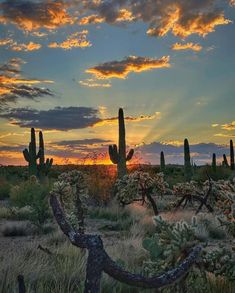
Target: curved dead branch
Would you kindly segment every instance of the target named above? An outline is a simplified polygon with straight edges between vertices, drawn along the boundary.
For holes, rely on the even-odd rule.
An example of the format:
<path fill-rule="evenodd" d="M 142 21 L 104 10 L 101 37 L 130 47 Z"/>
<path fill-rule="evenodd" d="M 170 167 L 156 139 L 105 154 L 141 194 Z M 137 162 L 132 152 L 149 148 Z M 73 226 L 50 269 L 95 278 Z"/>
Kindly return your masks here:
<path fill-rule="evenodd" d="M 69 239 L 72 244 L 80 248 L 84 248 L 88 249 L 88 257 L 86 273 L 85 293 L 96 293 L 100 292 L 100 283 L 103 271 L 118 281 L 137 287 L 148 288 L 162 288 L 171 285 L 186 275 L 190 268 L 196 261 L 201 250 L 200 246 L 195 247 L 184 261 L 180 263 L 177 267 L 166 272 L 158 276 L 150 278 L 145 277 L 139 274 L 134 274 L 124 270 L 109 257 L 104 248 L 102 240 L 99 236 L 95 235 L 81 234 L 73 229 L 67 221 L 60 203 L 55 193 L 52 192 L 50 196 L 50 203 L 56 220 L 62 231 Z"/>
<path fill-rule="evenodd" d="M 212 179 L 208 176 L 209 183 L 209 187 L 207 192 L 204 196 L 204 194 L 199 192 L 196 194 L 187 194 L 183 196 L 180 200 L 175 206 L 176 209 L 183 205 L 183 209 L 184 208 L 186 207 L 188 203 L 197 202 L 199 203 L 199 206 L 196 211 L 196 215 L 200 212 L 204 205 L 208 211 L 208 212 L 213 213 L 214 211 L 214 210 L 210 204 L 209 205 L 208 200 L 212 192 Z"/>

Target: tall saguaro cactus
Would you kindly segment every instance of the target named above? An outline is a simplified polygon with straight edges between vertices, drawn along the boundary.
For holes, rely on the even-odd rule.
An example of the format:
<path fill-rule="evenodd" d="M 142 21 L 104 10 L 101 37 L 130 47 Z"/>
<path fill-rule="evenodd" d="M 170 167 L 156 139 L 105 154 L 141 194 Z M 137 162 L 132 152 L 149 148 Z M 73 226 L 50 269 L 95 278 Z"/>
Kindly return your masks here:
<path fill-rule="evenodd" d="M 223 155 L 223 166 L 227 168 L 229 167 L 229 163 L 228 162 L 227 157 L 224 153 Z"/>
<path fill-rule="evenodd" d="M 234 151 L 233 140 L 230 140 L 230 164 L 231 170 L 234 170 L 235 169 L 234 160 Z"/>
<path fill-rule="evenodd" d="M 31 140 L 29 144 L 29 148 L 22 151 L 25 159 L 28 162 L 29 176 L 35 175 L 36 177 L 38 172 L 37 167 L 37 159 L 39 158 L 41 151 L 40 149 L 37 154 L 36 147 L 36 142 L 35 129 L 33 128 L 31 128 Z"/>
<path fill-rule="evenodd" d="M 217 154 L 213 153 L 212 160 L 212 168 L 215 173 L 216 171 L 216 155 Z"/>
<path fill-rule="evenodd" d="M 164 172 L 165 170 L 165 160 L 164 153 L 165 152 L 161 151 L 160 158 L 160 168 L 161 172 Z"/>
<path fill-rule="evenodd" d="M 184 167 L 185 177 L 186 181 L 190 181 L 192 177 L 192 169 L 190 155 L 190 151 L 188 139 L 185 139 L 184 142 Z"/>
<path fill-rule="evenodd" d="M 39 173 L 39 177 L 41 177 L 41 178 L 48 175 L 49 172 L 53 163 L 53 159 L 46 159 L 46 162 L 45 160 L 45 156 L 44 145 L 43 134 L 41 130 L 39 133 L 39 148 L 40 152 L 39 157 L 39 167 L 38 165 Z"/>
<path fill-rule="evenodd" d="M 24 150 L 23 153 L 25 159 L 28 163 L 29 171 L 29 176 L 38 176 L 41 178 L 47 175 L 52 165 L 53 161 L 53 159 L 47 159 L 45 162 L 45 155 L 44 146 L 43 135 L 41 131 L 39 133 L 39 150 L 37 153 L 36 144 L 36 140 L 35 129 L 31 127 L 31 140 L 29 144 L 29 148 Z M 39 160 L 39 165 L 37 162 L 38 158 Z"/>
<path fill-rule="evenodd" d="M 122 107 L 121 109 L 120 107 L 118 116 L 119 130 L 119 146 L 115 145 L 110 145 L 109 148 L 109 152 L 110 160 L 111 160 L 113 164 L 117 164 L 118 176 L 121 179 L 125 174 L 126 176 L 127 172 L 126 162 L 132 159 L 134 152 L 133 148 L 130 150 L 128 154 L 126 154 L 126 145 L 125 132 L 125 128 L 124 113 Z"/>

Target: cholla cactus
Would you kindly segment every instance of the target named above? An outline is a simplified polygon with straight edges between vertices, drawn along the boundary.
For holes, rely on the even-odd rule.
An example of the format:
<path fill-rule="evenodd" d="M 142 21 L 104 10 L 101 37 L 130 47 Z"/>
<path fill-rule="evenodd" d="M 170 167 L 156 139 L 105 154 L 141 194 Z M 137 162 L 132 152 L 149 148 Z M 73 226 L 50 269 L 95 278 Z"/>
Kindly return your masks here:
<path fill-rule="evenodd" d="M 124 205 L 129 204 L 135 201 L 141 201 L 145 203 L 146 196 L 151 203 L 152 196 L 160 195 L 164 194 L 168 185 L 164 180 L 164 176 L 163 173 L 159 173 L 153 176 L 146 172 L 136 171 L 126 176 L 125 175 L 122 179 L 118 179 L 115 185 L 117 191 L 116 195 L 119 202 Z"/>
<path fill-rule="evenodd" d="M 181 196 L 180 197 L 185 195 L 190 196 L 194 194 L 197 194 L 198 190 L 198 186 L 197 182 L 193 181 L 189 181 L 191 182 L 179 183 L 173 186 L 173 191 L 174 195 L 179 196 Z"/>
<path fill-rule="evenodd" d="M 235 221 L 235 209 L 234 211 L 235 205 L 235 181 L 230 181 L 220 180 L 218 181 L 213 183 L 213 192 L 214 196 L 216 199 L 215 205 L 217 214 L 221 214 L 222 213 L 227 220 L 231 221 Z"/>
<path fill-rule="evenodd" d="M 143 247 L 149 252 L 150 260 L 144 263 L 144 271 L 149 276 L 153 276 L 162 272 L 168 267 L 174 267 L 183 259 L 190 249 L 201 242 L 201 238 L 198 232 L 200 230 L 200 226 L 194 216 L 190 225 L 182 221 L 181 222 L 171 223 L 165 221 L 160 217 L 153 217 L 156 225 L 156 233 L 150 238 L 143 239 Z M 235 253 L 230 249 L 218 249 L 211 251 L 211 248 L 208 250 L 205 242 L 204 245 L 201 256 L 198 260 L 198 264 L 200 264 L 200 271 L 196 272 L 205 276 L 206 272 L 214 273 L 218 276 L 222 276 L 234 281 L 235 279 Z M 190 289 L 192 289 L 191 278 L 189 273 L 186 280 Z M 208 292 L 204 285 L 205 292 Z M 193 278 L 195 278 L 194 274 Z"/>
<path fill-rule="evenodd" d="M 221 248 L 223 249 L 218 249 L 206 252 L 205 250 L 202 260 L 203 260 L 203 265 L 205 268 L 207 272 L 211 272 L 217 276 L 221 276 L 225 277 L 231 281 L 235 281 L 235 256 L 234 252 L 230 249 L 226 248 Z"/>
<path fill-rule="evenodd" d="M 182 260 L 190 249 L 198 243 L 198 240 L 196 236 L 197 223 L 194 217 L 191 225 L 190 225 L 183 221 L 175 223 L 170 223 L 165 221 L 159 216 L 153 218 L 156 226 L 156 232 L 151 238 L 147 238 L 143 240 L 143 247 L 149 252 L 151 261 L 144 263 L 144 269 L 147 274 L 151 276 L 155 275 L 164 271 L 167 267 L 172 266 L 176 266 L 178 262 Z"/>
<path fill-rule="evenodd" d="M 84 232 L 84 214 L 87 208 L 88 190 L 86 183 L 85 178 L 82 172 L 74 170 L 67 173 L 63 173 L 58 177 L 58 181 L 54 183 L 53 189 L 52 189 L 51 193 L 59 196 L 60 200 L 66 211 L 66 215 L 75 228 L 78 228 L 79 232 L 82 233 Z"/>

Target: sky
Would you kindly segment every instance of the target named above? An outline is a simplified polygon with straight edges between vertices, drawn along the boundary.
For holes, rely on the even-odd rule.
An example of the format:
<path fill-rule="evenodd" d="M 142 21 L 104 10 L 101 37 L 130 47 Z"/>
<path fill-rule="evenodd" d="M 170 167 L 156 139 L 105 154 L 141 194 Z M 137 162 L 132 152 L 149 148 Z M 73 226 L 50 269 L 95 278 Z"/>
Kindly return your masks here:
<path fill-rule="evenodd" d="M 160 152 L 165 151 L 166 163 L 183 163 L 183 140 L 188 137 L 191 148 L 191 155 L 195 164 L 204 164 L 211 161 L 212 153 L 216 153 L 219 161 L 223 154 L 229 154 L 229 140 L 235 138 L 235 118 L 234 114 L 235 100 L 235 37 L 235 0 L 69 0 L 65 1 L 39 0 L 0 0 L 0 165 L 25 165 L 21 150 L 28 146 L 31 126 L 43 131 L 47 157 L 54 157 L 55 164 L 79 163 L 111 163 L 107 153 L 108 145 L 117 143 L 118 137 L 117 113 L 120 106 L 124 109 L 126 120 L 126 137 L 128 148 L 136 148 L 135 156 L 132 162 L 140 162 L 158 164 Z"/>

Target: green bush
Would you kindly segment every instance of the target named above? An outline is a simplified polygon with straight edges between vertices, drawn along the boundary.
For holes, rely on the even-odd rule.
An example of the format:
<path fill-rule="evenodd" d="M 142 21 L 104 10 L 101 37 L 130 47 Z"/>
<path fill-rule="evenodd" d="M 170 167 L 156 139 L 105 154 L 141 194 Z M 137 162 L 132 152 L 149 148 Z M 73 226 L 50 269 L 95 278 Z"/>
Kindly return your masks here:
<path fill-rule="evenodd" d="M 221 180 L 221 179 L 226 180 L 232 175 L 232 171 L 228 168 L 221 166 L 217 166 L 216 171 L 217 172 L 214 172 L 211 166 L 208 165 L 198 168 L 197 173 L 196 171 L 193 177 L 193 180 L 198 181 L 204 181 L 208 180 L 208 174 L 214 181 Z"/>
<path fill-rule="evenodd" d="M 28 206 L 32 209 L 32 213 L 29 214 L 29 220 L 35 223 L 40 225 L 44 223 L 48 219 L 49 215 L 49 206 L 48 201 L 49 187 L 45 185 L 41 185 L 35 180 L 30 180 L 13 187 L 11 190 L 10 195 L 11 202 L 18 207 L 23 207 Z"/>

